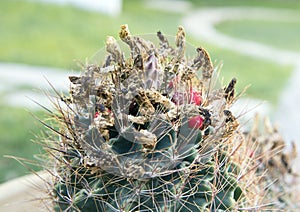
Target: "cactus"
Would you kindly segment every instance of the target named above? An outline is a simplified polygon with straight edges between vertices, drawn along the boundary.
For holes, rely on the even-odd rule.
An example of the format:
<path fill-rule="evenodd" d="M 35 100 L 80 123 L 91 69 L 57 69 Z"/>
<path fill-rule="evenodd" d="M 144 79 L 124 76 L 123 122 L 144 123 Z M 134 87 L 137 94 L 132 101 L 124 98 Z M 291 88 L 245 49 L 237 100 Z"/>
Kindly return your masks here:
<path fill-rule="evenodd" d="M 275 201 L 275 208 L 279 210 L 291 211 L 295 211 L 299 210 L 299 186 L 297 186 L 299 182 L 299 177 L 293 165 L 297 156 L 296 144 L 292 141 L 290 151 L 287 150 L 288 145 L 280 134 L 277 128 L 273 126 L 268 118 L 265 118 L 264 123 L 261 123 L 259 115 L 256 115 L 254 123 L 250 132 L 246 133 L 246 142 L 249 146 L 253 146 L 255 150 L 251 153 L 251 157 L 255 157 L 258 158 L 259 165 L 256 171 L 261 177 L 261 179 L 259 183 L 261 187 L 265 187 L 267 191 L 266 195 L 265 202 Z"/>
<path fill-rule="evenodd" d="M 137 36 L 132 36 L 129 31 L 127 25 L 123 25 L 119 34 L 121 41 L 127 45 L 130 52 L 126 55 L 114 37 L 108 37 L 106 43 L 107 56 L 103 61 L 96 61 L 92 64 L 87 64 L 81 76 L 69 76 L 71 83 L 69 96 L 58 95 L 58 99 L 52 99 L 57 109 L 50 113 L 57 125 L 53 126 L 46 125 L 55 133 L 47 138 L 47 151 L 52 159 L 50 163 L 53 176 L 53 180 L 50 191 L 55 211 L 219 211 L 260 210 L 269 204 L 263 204 L 264 191 L 254 182 L 259 181 L 255 167 L 257 161 L 250 155 L 243 135 L 239 130 L 239 122 L 229 109 L 236 99 L 235 88 L 236 81 L 235 77 L 225 88 L 215 88 L 216 71 L 206 50 L 200 47 L 195 50 L 193 58 L 186 56 L 187 44 L 183 27 L 179 27 L 173 47 L 163 33 L 157 32 L 158 44 Z"/>

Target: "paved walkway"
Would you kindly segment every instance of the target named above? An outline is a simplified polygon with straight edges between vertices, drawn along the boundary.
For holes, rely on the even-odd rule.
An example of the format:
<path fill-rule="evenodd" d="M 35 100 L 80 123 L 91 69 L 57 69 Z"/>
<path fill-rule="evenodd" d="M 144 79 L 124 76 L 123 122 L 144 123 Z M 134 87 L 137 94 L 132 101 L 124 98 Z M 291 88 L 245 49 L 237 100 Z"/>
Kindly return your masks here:
<path fill-rule="evenodd" d="M 0 63 L 0 97 L 4 104 L 9 105 L 24 107 L 31 109 L 41 108 L 37 104 L 33 103 L 32 99 L 39 102 L 39 103 L 48 107 L 51 105 L 44 93 L 44 91 L 51 90 L 51 86 L 48 84 L 47 80 L 59 91 L 67 91 L 69 85 L 68 76 L 73 72 L 60 69 L 26 65 L 20 64 Z"/>
<path fill-rule="evenodd" d="M 299 20 L 299 13 L 293 12 L 289 10 L 278 9 L 244 8 L 235 7 L 233 8 L 207 8 L 190 12 L 188 16 L 184 18 L 183 23 L 187 32 L 203 40 L 221 47 L 236 51 L 240 53 L 255 57 L 261 58 L 280 64 L 286 64 L 293 65 L 294 69 L 293 75 L 291 77 L 282 93 L 278 107 L 273 116 L 273 120 L 278 123 L 279 129 L 281 133 L 287 141 L 295 140 L 298 144 L 298 149 L 300 149 L 300 111 L 299 113 L 300 99 L 299 85 L 300 81 L 300 53 L 281 49 L 251 41 L 248 41 L 228 36 L 221 33 L 215 29 L 215 25 L 223 21 L 228 20 L 254 19 L 259 20 L 274 20 L 290 22 Z"/>
<path fill-rule="evenodd" d="M 120 14 L 122 10 L 122 0 L 110 0 L 108 1 L 98 0 L 52 0 L 31 0 L 34 1 L 41 2 L 49 4 L 53 4 L 64 5 L 68 4 L 81 9 L 91 11 L 104 13 L 112 16 L 116 16 Z"/>

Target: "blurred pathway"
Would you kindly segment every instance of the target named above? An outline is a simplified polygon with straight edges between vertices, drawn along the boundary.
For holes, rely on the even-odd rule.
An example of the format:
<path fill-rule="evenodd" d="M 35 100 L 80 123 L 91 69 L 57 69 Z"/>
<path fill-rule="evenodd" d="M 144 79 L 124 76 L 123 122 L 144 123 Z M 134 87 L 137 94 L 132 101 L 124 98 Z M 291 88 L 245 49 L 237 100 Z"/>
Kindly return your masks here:
<path fill-rule="evenodd" d="M 30 109 L 35 109 L 39 107 L 31 99 L 37 101 L 41 104 L 46 106 L 50 106 L 48 99 L 43 92 L 49 90 L 51 90 L 51 86 L 48 84 L 47 80 L 59 91 L 66 91 L 69 85 L 68 78 L 70 71 L 54 68 L 50 68 L 17 64 L 5 63 L 0 63 L 0 94 L 2 102 L 0 104 L 10 105 L 29 108 Z"/>
<path fill-rule="evenodd" d="M 272 9 L 236 7 L 232 8 L 207 8 L 191 12 L 184 18 L 183 23 L 187 32 L 192 34 L 196 37 L 198 37 L 205 41 L 209 42 L 221 47 L 236 51 L 240 53 L 255 57 L 261 58 L 280 64 L 284 64 L 293 65 L 295 69 L 280 98 L 280 102 L 273 116 L 274 121 L 278 123 L 280 132 L 287 141 L 298 140 L 298 148 L 300 148 L 300 114 L 299 110 L 300 102 L 300 53 L 291 51 L 284 50 L 252 41 L 244 40 L 228 36 L 221 33 L 215 29 L 215 25 L 226 20 L 246 19 L 257 20 L 277 20 L 283 22 L 292 22 L 299 19 L 299 13 L 293 12 L 289 10 L 279 9 Z"/>

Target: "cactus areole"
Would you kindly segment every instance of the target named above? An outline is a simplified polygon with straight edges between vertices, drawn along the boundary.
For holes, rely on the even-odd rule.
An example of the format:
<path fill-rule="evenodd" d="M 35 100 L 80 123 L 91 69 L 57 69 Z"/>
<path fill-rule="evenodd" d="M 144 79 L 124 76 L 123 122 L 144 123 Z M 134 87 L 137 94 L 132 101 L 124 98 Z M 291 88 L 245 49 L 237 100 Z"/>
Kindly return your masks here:
<path fill-rule="evenodd" d="M 238 177 L 241 167 L 233 158 L 234 145 L 238 145 L 238 132 L 238 123 L 229 110 L 234 97 L 229 98 L 228 92 L 234 89 L 215 88 L 213 82 L 214 68 L 209 55 L 204 48 L 198 47 L 187 55 L 188 46 L 186 42 L 184 29 L 180 26 L 175 37 L 169 40 L 161 31 L 157 33 L 156 40 L 150 41 L 143 37 L 131 35 L 127 25 L 122 25 L 119 35 L 121 42 L 112 37 L 106 39 L 106 59 L 86 65 L 84 72 L 79 76 L 70 76 L 71 85 L 69 95 L 56 102 L 57 113 L 53 113 L 59 125 L 55 131 L 60 138 L 49 143 L 49 152 L 52 157 L 54 174 L 52 193 L 54 207 L 56 211 L 201 211 L 219 211 L 238 210 L 250 204 L 246 195 L 248 191 Z"/>

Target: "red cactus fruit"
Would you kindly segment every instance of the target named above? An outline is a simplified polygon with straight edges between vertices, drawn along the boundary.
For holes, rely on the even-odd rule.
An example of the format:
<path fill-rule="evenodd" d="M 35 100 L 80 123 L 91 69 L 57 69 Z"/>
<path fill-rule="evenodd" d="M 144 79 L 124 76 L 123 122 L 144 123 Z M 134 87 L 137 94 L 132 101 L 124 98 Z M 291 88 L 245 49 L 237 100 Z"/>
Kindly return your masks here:
<path fill-rule="evenodd" d="M 188 127 L 191 128 L 196 128 L 201 129 L 203 125 L 204 118 L 199 115 L 198 115 L 196 116 L 195 116 L 189 119 L 188 123 Z"/>

